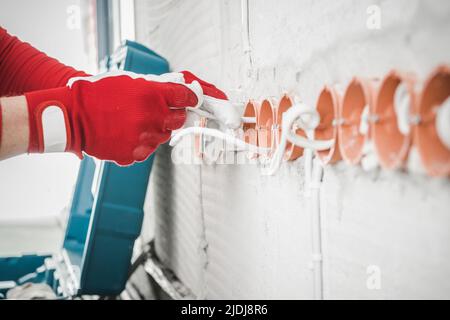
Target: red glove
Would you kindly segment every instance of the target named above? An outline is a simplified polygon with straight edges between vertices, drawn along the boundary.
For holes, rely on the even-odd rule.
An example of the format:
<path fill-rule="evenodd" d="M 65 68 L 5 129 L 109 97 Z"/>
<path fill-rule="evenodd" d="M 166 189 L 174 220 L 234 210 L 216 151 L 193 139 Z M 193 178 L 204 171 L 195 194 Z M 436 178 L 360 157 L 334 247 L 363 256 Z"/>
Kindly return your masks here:
<path fill-rule="evenodd" d="M 72 79 L 67 87 L 32 92 L 25 94 L 28 103 L 30 132 L 29 152 L 72 152 L 82 158 L 82 152 L 103 160 L 112 160 L 121 165 L 129 165 L 137 161 L 143 161 L 162 143 L 166 142 L 170 137 L 171 131 L 180 128 L 184 123 L 186 116 L 185 107 L 195 107 L 202 99 L 198 83 L 187 85 L 171 82 L 170 77 L 138 75 L 130 72 L 116 72 L 98 76 Z"/>
<path fill-rule="evenodd" d="M 188 71 L 182 71 L 181 74 L 183 74 L 185 84 L 190 84 L 194 82 L 198 82 L 203 90 L 204 97 L 203 103 L 198 107 L 207 112 L 214 118 L 228 127 L 234 129 L 238 128 L 241 123 L 241 116 L 239 110 L 232 105 L 225 93 L 217 88 L 213 85 L 200 79 Z"/>
<path fill-rule="evenodd" d="M 183 73 L 185 83 L 189 84 L 193 82 L 193 81 L 197 81 L 201 86 L 203 91 L 203 94 L 211 97 L 223 100 L 228 100 L 228 99 L 225 93 L 217 88 L 212 84 L 205 81 L 195 76 L 195 75 L 188 71 L 181 71 L 182 75 Z"/>

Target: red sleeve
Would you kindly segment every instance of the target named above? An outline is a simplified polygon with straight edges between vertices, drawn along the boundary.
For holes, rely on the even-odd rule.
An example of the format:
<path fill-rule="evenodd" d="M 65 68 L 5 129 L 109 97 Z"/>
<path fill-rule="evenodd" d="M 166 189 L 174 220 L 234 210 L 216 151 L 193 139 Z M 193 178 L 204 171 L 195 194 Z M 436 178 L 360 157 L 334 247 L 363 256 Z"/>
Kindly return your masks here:
<path fill-rule="evenodd" d="M 44 53 L 36 49 L 29 44 L 22 42 L 16 37 L 12 36 L 4 29 L 0 27 L 0 96 L 9 96 L 20 95 L 27 92 L 64 86 L 70 78 L 77 76 L 88 76 L 82 71 L 78 71 L 61 63 L 57 60 L 49 57 Z"/>

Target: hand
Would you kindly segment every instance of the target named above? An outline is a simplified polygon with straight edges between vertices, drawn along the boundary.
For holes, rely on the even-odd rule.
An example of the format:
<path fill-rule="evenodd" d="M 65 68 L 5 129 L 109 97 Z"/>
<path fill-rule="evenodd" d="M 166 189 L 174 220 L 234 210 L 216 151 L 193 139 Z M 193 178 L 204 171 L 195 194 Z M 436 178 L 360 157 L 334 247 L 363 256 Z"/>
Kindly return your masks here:
<path fill-rule="evenodd" d="M 188 71 L 182 71 L 184 78 L 184 82 L 187 84 L 191 84 L 197 82 L 200 84 L 203 92 L 203 103 L 199 107 L 199 109 L 204 110 L 209 113 L 219 121 L 227 126 L 228 128 L 235 129 L 239 127 L 241 123 L 241 116 L 238 110 L 231 103 L 224 92 L 220 90 L 213 85 L 200 79 L 190 72 Z"/>
<path fill-rule="evenodd" d="M 26 94 L 30 118 L 30 137 L 29 152 L 41 152 L 70 151 L 81 157 L 83 152 L 103 160 L 112 160 L 121 165 L 129 165 L 137 161 L 143 161 L 162 143 L 170 139 L 171 131 L 179 128 L 184 124 L 186 116 L 185 107 L 196 107 L 202 98 L 199 84 L 195 82 L 187 85 L 180 83 L 179 75 L 171 74 L 160 76 L 149 76 L 139 75 L 129 72 L 113 72 L 97 76 L 71 79 L 67 87 L 33 92 Z"/>

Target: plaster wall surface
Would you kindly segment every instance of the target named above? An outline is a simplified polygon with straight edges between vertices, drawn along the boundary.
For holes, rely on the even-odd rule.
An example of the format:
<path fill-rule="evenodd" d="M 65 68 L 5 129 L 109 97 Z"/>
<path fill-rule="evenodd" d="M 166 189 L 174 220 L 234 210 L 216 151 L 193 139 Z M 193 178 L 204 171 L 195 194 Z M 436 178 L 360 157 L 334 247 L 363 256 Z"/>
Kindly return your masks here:
<path fill-rule="evenodd" d="M 346 85 L 354 75 L 380 79 L 392 68 L 414 72 L 423 80 L 437 64 L 450 63 L 450 2 L 417 0 L 262 1 L 248 0 L 248 35 L 242 22 L 241 1 L 150 1 L 136 0 L 136 38 L 169 59 L 173 70 L 188 69 L 225 90 L 233 101 L 244 101 L 249 98 L 279 97 L 285 92 L 295 94 L 308 104 L 314 104 L 321 88 L 326 84 Z M 311 269 L 311 220 L 304 192 L 303 159 L 284 164 L 274 177 L 263 176 L 256 165 L 176 165 L 172 163 L 169 148 L 165 146 L 158 151 L 146 203 L 146 232 L 155 236 L 158 255 L 199 298 L 313 298 L 313 279 Z M 359 168 L 340 163 L 325 168 L 320 200 L 322 223 L 324 298 L 450 298 L 450 184 L 448 180 L 433 179 L 414 173 L 378 171 L 366 172 Z M 380 14 L 380 29 L 367 28 L 374 10 Z M 247 39 L 251 50 L 244 50 Z"/>

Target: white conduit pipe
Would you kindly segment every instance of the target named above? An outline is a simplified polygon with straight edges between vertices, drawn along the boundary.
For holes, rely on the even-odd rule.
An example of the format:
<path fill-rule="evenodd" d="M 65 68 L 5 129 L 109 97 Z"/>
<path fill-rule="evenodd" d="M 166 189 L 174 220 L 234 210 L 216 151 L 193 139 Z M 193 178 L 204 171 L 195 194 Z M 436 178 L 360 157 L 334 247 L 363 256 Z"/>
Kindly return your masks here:
<path fill-rule="evenodd" d="M 248 0 L 241 0 L 241 16 L 242 36 L 242 40 L 244 53 L 249 53 L 251 50 L 250 44 L 249 27 L 249 5 Z"/>
<path fill-rule="evenodd" d="M 334 140 L 328 140 L 318 141 L 314 140 L 314 129 L 320 124 L 320 117 L 316 110 L 307 107 L 301 103 L 293 106 L 283 114 L 282 127 L 282 135 L 280 144 L 272 160 L 271 167 L 268 173 L 273 174 L 279 167 L 285 150 L 287 138 L 292 143 L 304 148 L 305 193 L 306 196 L 310 198 L 309 207 L 312 225 L 312 260 L 314 295 L 314 299 L 319 300 L 323 300 L 323 264 L 322 253 L 321 230 L 320 197 L 320 189 L 323 173 L 323 168 L 319 159 L 314 157 L 314 150 L 325 150 L 331 148 L 335 142 Z M 290 130 L 295 123 L 306 132 L 308 139 L 296 135 Z"/>
<path fill-rule="evenodd" d="M 322 253 L 321 230 L 320 199 L 320 189 L 323 173 L 322 163 L 319 159 L 314 157 L 314 150 L 325 150 L 330 148 L 334 145 L 334 140 L 330 140 L 318 141 L 314 140 L 314 129 L 320 124 L 320 117 L 317 111 L 300 104 L 290 108 L 288 111 L 283 114 L 283 133 L 286 132 L 284 140 L 289 139 L 292 143 L 305 148 L 304 153 L 305 189 L 305 195 L 310 198 L 309 209 L 311 217 L 312 229 L 312 261 L 314 294 L 314 299 L 319 300 L 323 300 L 323 264 Z M 294 121 L 306 132 L 308 139 L 303 138 L 296 135 L 289 130 L 291 128 Z M 275 165 L 279 166 L 279 162 Z"/>
<path fill-rule="evenodd" d="M 311 192 L 310 188 L 312 179 L 313 163 L 314 153 L 313 155 L 313 150 L 312 150 L 308 148 L 304 150 L 304 162 L 305 182 L 305 194 L 308 198 L 311 194 Z"/>
<path fill-rule="evenodd" d="M 318 158 L 315 158 L 313 162 L 313 166 L 310 184 L 308 187 L 310 189 L 311 197 L 311 205 L 312 237 L 312 262 L 314 283 L 314 300 L 323 300 L 323 265 L 321 233 L 321 223 L 320 200 L 320 190 L 323 174 L 323 169 L 322 164 Z"/>
<path fill-rule="evenodd" d="M 318 158 L 314 156 L 314 148 L 305 147 L 304 154 L 305 188 L 305 196 L 310 199 L 308 206 L 311 218 L 312 236 L 312 250 L 311 263 L 313 274 L 313 290 L 315 300 L 323 300 L 323 263 L 322 252 L 321 229 L 320 196 L 320 190 L 323 174 L 323 167 L 321 162 Z M 334 145 L 334 140 L 318 141 L 314 141 L 314 129 L 320 124 L 320 118 L 317 112 L 309 117 L 307 122 L 302 125 L 305 130 L 309 142 L 313 143 L 312 147 L 323 147 L 323 151 L 330 148 Z M 295 144 L 297 141 L 289 134 L 290 141 Z"/>

